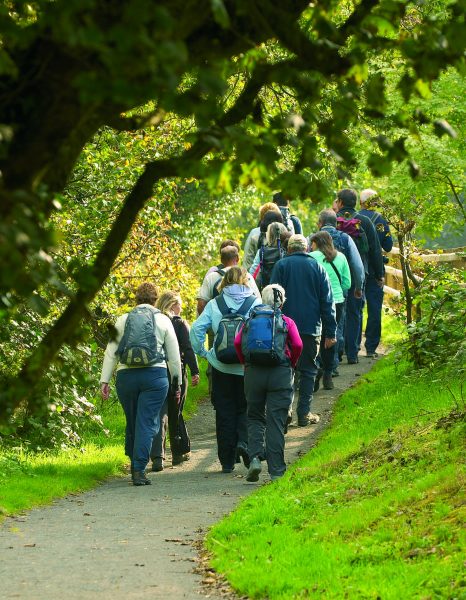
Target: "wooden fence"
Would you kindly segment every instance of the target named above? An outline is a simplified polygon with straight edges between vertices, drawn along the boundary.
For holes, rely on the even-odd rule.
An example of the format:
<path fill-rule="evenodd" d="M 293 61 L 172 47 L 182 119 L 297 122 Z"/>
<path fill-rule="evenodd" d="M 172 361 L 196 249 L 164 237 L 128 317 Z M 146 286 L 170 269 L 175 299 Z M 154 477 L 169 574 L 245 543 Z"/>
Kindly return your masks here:
<path fill-rule="evenodd" d="M 403 283 L 402 272 L 400 268 L 399 255 L 399 251 L 397 247 L 393 247 L 391 252 L 386 254 L 391 262 L 385 266 L 385 281 L 384 292 L 392 296 L 398 297 L 403 289 Z M 416 253 L 412 255 L 416 260 L 425 263 L 433 263 L 438 264 L 447 262 L 449 266 L 461 269 L 466 269 L 466 258 L 460 254 L 466 252 L 466 248 L 455 248 L 439 253 L 420 254 Z M 414 275 L 421 281 L 422 277 Z"/>

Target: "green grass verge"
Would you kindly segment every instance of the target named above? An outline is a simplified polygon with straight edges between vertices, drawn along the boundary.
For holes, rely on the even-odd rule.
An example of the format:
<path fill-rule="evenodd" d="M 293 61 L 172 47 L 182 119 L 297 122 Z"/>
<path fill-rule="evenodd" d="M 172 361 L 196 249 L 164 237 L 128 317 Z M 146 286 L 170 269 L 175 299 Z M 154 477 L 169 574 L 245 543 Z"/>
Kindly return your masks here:
<path fill-rule="evenodd" d="M 374 369 L 339 399 L 331 425 L 314 449 L 291 468 L 282 480 L 265 486 L 241 503 L 237 510 L 211 530 L 207 538 L 207 547 L 213 553 L 212 566 L 225 575 L 235 589 L 251 598 L 380 598 L 384 599 L 417 598 L 463 598 L 464 532 L 461 528 L 462 483 L 464 475 L 461 462 L 464 450 L 464 399 L 461 410 L 457 410 L 451 394 L 460 399 L 459 384 L 453 384 L 450 392 L 441 382 L 417 379 L 405 364 L 397 364 L 393 355 L 376 363 Z"/>
<path fill-rule="evenodd" d="M 113 399 L 98 408 L 105 426 L 109 431 L 108 435 L 90 429 L 83 437 L 83 442 L 80 448 L 36 453 L 24 451 L 20 448 L 0 451 L 0 520 L 7 515 L 12 515 L 37 506 L 49 503 L 56 498 L 90 489 L 106 478 L 123 474 L 128 459 L 124 454 L 124 439 L 125 421 L 123 412 L 117 400 Z M 184 413 L 187 418 L 193 415 L 200 400 L 207 396 L 207 380 L 204 374 L 205 366 L 201 365 L 202 374 L 200 384 L 195 388 L 189 388 Z"/>

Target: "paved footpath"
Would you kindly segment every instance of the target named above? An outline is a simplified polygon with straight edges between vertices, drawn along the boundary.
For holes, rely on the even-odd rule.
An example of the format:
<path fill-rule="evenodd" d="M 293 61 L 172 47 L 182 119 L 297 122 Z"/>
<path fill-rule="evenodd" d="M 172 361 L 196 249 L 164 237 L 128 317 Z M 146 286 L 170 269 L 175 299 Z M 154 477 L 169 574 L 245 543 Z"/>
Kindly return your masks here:
<path fill-rule="evenodd" d="M 242 498 L 256 490 L 258 486 L 245 481 L 246 469 L 241 465 L 230 475 L 221 474 L 216 454 L 214 411 L 207 400 L 199 408 L 198 413 L 189 423 L 193 449 L 191 460 L 179 467 L 170 467 L 159 473 L 151 473 L 152 486 L 133 487 L 128 476 L 108 480 L 90 492 L 68 496 L 44 508 L 35 509 L 16 517 L 7 518 L 0 527 L 0 596 L 2 600 L 17 598 L 22 600 L 175 599 L 197 599 L 206 595 L 212 598 L 216 592 L 202 587 L 202 576 L 196 573 L 197 553 L 193 543 L 201 539 L 207 528 L 232 510 Z M 313 446 L 320 431 L 329 422 L 332 406 L 338 395 L 371 367 L 374 361 L 361 356 L 359 365 L 340 365 L 340 377 L 334 379 L 334 391 L 318 391 L 311 409 L 322 416 L 319 425 L 304 428 L 290 427 L 286 440 L 286 459 L 290 464 Z M 258 485 L 270 481 L 265 468 Z"/>

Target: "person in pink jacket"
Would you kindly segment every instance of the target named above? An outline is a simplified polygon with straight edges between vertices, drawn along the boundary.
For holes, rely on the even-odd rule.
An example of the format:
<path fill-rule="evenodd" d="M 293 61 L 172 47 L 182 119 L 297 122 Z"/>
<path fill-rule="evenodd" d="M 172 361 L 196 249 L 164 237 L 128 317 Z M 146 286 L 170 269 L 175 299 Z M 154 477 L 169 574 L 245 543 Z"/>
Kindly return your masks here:
<path fill-rule="evenodd" d="M 244 338 L 248 335 L 248 324 L 239 331 L 235 339 L 235 348 L 241 363 L 245 365 L 245 373 L 244 382 L 247 405 L 248 431 L 248 450 L 251 461 L 246 481 L 258 481 L 261 470 L 261 460 L 266 459 L 271 480 L 277 479 L 285 473 L 286 467 L 284 456 L 285 439 L 284 435 L 288 412 L 292 403 L 294 370 L 303 348 L 303 344 L 295 323 L 292 319 L 279 313 L 285 325 L 282 336 L 283 342 L 279 355 L 279 364 L 272 366 L 259 365 L 245 349 L 248 342 Z M 263 308 L 280 308 L 286 300 L 284 288 L 276 283 L 265 287 L 262 294 Z"/>

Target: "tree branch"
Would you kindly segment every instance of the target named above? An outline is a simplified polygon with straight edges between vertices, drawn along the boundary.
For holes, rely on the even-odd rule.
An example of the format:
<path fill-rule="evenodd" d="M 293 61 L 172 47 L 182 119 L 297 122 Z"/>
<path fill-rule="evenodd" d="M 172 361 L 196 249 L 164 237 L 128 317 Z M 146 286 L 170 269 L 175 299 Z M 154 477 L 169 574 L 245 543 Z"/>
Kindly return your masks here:
<path fill-rule="evenodd" d="M 125 117 L 121 115 L 110 115 L 106 120 L 105 124 L 118 131 L 135 131 L 150 126 L 157 126 L 162 123 L 166 114 L 164 110 L 155 110 L 143 115 L 129 117 Z"/>

